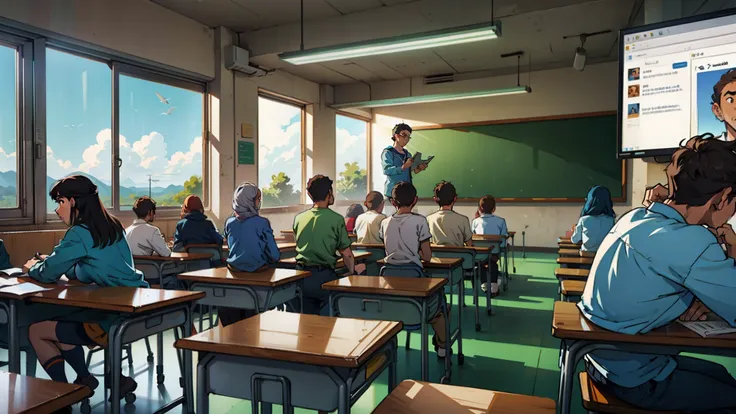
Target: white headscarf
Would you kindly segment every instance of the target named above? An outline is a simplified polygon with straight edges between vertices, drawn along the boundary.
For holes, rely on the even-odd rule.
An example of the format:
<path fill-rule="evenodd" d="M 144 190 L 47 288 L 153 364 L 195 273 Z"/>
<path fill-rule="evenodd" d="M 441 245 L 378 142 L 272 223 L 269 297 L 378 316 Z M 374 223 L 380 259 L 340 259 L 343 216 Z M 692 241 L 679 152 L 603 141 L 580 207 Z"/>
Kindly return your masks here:
<path fill-rule="evenodd" d="M 233 197 L 232 207 L 237 216 L 238 220 L 243 220 L 259 214 L 258 211 L 260 207 L 256 202 L 257 195 L 259 191 L 257 185 L 251 182 L 243 182 L 235 191 Z"/>

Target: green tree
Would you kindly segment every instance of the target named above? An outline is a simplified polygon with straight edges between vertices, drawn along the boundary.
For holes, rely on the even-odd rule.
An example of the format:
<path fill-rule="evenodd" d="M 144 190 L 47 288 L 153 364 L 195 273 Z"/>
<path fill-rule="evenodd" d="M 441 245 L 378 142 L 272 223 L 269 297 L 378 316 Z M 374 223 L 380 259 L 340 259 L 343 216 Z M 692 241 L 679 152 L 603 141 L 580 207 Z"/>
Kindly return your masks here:
<path fill-rule="evenodd" d="M 264 207 L 268 207 L 290 205 L 295 205 L 300 203 L 300 191 L 295 191 L 291 181 L 290 177 L 283 172 L 279 172 L 278 174 L 270 176 L 272 180 L 268 188 L 262 189 L 263 198 L 262 203 Z"/>
<path fill-rule="evenodd" d="M 186 197 L 193 194 L 202 197 L 202 182 L 201 177 L 197 176 L 191 176 L 189 180 L 185 181 L 184 185 L 184 189 L 176 194 L 172 197 L 172 201 L 174 205 L 182 205 Z"/>
<path fill-rule="evenodd" d="M 350 200 L 363 200 L 367 192 L 367 172 L 365 169 L 361 169 L 357 162 L 345 163 L 345 169 L 339 173 L 339 177 L 336 184 L 338 194 L 341 199 Z"/>

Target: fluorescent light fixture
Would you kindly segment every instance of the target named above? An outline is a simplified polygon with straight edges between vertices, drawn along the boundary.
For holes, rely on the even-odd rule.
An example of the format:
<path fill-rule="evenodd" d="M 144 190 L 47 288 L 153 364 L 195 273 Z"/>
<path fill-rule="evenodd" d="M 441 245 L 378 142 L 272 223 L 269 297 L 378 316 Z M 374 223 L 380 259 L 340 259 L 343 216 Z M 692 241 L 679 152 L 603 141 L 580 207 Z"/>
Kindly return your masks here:
<path fill-rule="evenodd" d="M 370 108 L 392 106 L 413 104 L 437 102 L 488 97 L 508 95 L 531 93 L 531 88 L 527 86 L 518 86 L 510 88 L 487 90 L 460 93 L 425 95 L 397 98 L 377 100 L 336 104 L 331 107 L 335 109 L 356 108 Z"/>
<path fill-rule="evenodd" d="M 297 65 L 384 54 L 423 49 L 494 39 L 500 36 L 500 21 L 496 24 L 485 23 L 421 33 L 333 46 L 290 52 L 280 53 L 279 57 L 285 61 Z"/>

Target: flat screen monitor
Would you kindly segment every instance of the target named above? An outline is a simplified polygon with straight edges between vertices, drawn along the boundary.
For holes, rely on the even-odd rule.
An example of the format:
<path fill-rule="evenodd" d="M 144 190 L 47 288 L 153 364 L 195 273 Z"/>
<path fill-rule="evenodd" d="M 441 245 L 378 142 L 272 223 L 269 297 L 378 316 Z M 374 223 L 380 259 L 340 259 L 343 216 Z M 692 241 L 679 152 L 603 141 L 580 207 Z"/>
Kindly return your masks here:
<path fill-rule="evenodd" d="M 711 132 L 715 139 L 736 140 L 736 8 L 721 12 L 624 30 L 620 31 L 618 132 L 619 158 L 631 158 L 670 155 L 686 138 Z"/>

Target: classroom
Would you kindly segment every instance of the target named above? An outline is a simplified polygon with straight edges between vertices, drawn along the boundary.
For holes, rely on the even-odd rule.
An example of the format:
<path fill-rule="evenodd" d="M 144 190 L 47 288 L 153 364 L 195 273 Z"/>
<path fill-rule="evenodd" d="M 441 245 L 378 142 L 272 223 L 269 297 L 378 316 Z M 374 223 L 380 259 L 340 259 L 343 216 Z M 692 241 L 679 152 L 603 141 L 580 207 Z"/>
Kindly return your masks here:
<path fill-rule="evenodd" d="M 736 212 L 736 0 L 0 0 L 0 411 L 10 413 L 456 413 L 736 413 Z"/>

